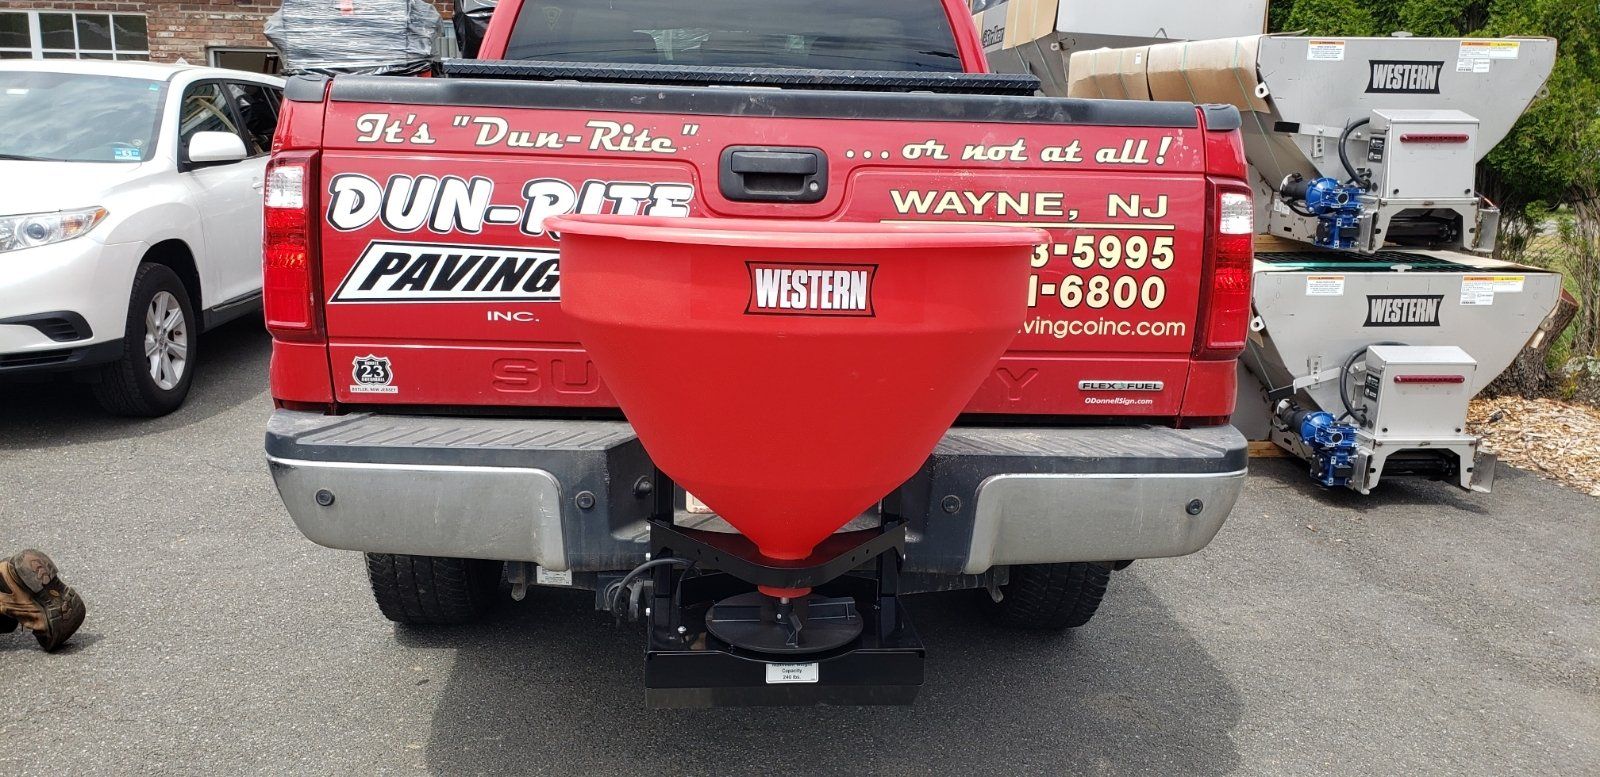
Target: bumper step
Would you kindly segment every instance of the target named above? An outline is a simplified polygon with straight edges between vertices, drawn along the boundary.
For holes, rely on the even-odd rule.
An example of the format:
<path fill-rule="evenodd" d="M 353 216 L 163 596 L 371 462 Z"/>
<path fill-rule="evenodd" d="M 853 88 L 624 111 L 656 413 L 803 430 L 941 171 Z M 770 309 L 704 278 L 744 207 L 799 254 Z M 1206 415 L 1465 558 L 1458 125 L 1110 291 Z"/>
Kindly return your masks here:
<path fill-rule="evenodd" d="M 288 511 L 306 537 L 328 547 L 365 551 L 533 562 L 553 571 L 601 572 L 634 568 L 650 550 L 646 522 L 653 510 L 654 466 L 626 421 L 366 414 L 337 416 L 278 409 L 271 417 L 265 439 L 269 464 Z M 992 568 L 1016 564 L 1123 560 L 1183 555 L 1201 549 L 1219 529 L 1239 492 L 1248 462 L 1246 441 L 1232 426 L 1185 429 L 1137 427 L 959 427 L 948 431 L 917 474 L 883 499 L 882 512 L 904 518 L 908 534 L 904 569 L 916 579 L 932 575 L 984 575 Z M 705 513 L 686 513 L 679 493 L 677 523 L 705 528 L 718 523 Z M 876 526 L 874 513 L 850 528 Z"/>

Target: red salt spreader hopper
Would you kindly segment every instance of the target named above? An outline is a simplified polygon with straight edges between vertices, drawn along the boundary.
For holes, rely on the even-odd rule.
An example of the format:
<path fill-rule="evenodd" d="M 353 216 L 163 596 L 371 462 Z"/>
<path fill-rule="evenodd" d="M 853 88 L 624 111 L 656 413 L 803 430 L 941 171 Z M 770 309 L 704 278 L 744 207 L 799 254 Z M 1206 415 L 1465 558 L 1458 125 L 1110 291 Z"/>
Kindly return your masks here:
<path fill-rule="evenodd" d="M 655 705 L 909 702 L 922 682 L 922 647 L 894 596 L 905 527 L 886 503 L 873 527 L 843 530 L 915 474 L 1013 339 L 1024 317 L 1031 246 L 1050 242 L 1041 230 L 975 226 L 568 215 L 545 221 L 561 238 L 562 308 L 660 474 L 655 483 L 658 506 L 651 522 L 652 560 L 612 586 L 609 595 L 631 595 L 630 582 L 642 580 L 651 633 L 646 666 L 647 697 Z M 719 515 L 733 531 L 690 528 L 674 523 L 673 482 Z"/>

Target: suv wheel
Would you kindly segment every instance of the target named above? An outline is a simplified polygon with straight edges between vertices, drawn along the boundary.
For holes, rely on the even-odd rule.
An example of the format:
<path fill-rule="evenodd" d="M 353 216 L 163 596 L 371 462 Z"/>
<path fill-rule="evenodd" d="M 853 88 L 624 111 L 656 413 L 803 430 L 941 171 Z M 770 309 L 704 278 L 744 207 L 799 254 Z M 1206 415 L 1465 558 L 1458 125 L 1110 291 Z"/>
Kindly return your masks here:
<path fill-rule="evenodd" d="M 1085 625 L 1093 617 L 1104 595 L 1111 571 L 1104 565 L 1090 562 L 1019 565 L 1010 568 L 1009 583 L 999 587 L 1003 598 L 997 603 L 987 590 L 976 591 L 981 598 L 980 605 L 991 621 L 1004 627 L 1038 631 L 1058 631 Z"/>
<path fill-rule="evenodd" d="M 366 564 L 372 591 L 382 614 L 392 622 L 415 625 L 461 624 L 477 620 L 487 613 L 495 604 L 503 567 L 503 562 L 398 554 L 366 553 Z"/>
<path fill-rule="evenodd" d="M 167 266 L 144 262 L 136 272 L 130 297 L 121 358 L 102 367 L 99 381 L 94 386 L 94 395 L 105 410 L 118 415 L 152 417 L 169 414 L 183 403 L 192 382 L 198 328 L 188 293 L 179 277 Z"/>

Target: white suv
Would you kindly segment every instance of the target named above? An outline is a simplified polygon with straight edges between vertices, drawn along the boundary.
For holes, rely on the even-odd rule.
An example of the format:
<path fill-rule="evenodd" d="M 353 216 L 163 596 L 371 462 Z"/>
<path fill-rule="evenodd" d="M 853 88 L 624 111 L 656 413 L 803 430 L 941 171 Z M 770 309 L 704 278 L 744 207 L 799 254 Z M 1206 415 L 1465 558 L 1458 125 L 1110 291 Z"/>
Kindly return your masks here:
<path fill-rule="evenodd" d="M 124 62 L 0 61 L 0 378 L 72 369 L 93 383 L 95 395 L 106 409 L 121 414 L 155 417 L 181 405 L 192 381 L 199 331 L 260 309 L 262 179 L 281 100 L 282 79 L 230 70 Z"/>

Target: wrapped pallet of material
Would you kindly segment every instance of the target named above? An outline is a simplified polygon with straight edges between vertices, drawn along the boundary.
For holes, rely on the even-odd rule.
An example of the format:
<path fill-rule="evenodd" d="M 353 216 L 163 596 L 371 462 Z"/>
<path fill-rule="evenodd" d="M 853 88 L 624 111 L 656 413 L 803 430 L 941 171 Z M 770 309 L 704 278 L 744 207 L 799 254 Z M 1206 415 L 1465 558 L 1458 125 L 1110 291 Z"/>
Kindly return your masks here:
<path fill-rule="evenodd" d="M 1267 0 L 1230 0 L 1224 3 L 1198 3 L 1191 0 L 1118 0 L 1112 3 L 1084 0 L 979 0 L 972 5 L 974 21 L 991 68 L 997 72 L 1029 73 L 1041 79 L 1043 93 L 1052 96 L 1068 96 L 1069 58 L 1078 52 L 1107 48 L 1129 48 L 1176 40 L 1208 39 L 1264 32 L 1266 26 Z M 1137 97 L 1139 86 L 1131 80 L 1126 85 L 1104 82 L 1097 85 L 1110 89 L 1104 96 Z M 1082 96 L 1103 96 L 1091 88 Z"/>
<path fill-rule="evenodd" d="M 1144 80 L 1148 85 L 1148 99 L 1230 104 L 1242 110 L 1265 113 L 1270 110 L 1257 74 L 1257 62 L 1262 34 L 1210 40 L 1174 42 L 1149 46 L 1143 69 L 1134 58 L 1124 57 L 1118 60 L 1124 78 Z"/>
<path fill-rule="evenodd" d="M 441 16 L 427 0 L 284 0 L 280 9 L 266 20 L 265 34 L 282 56 L 285 74 L 316 73 L 328 75 L 357 73 L 366 74 L 414 74 L 431 70 L 436 60 L 436 46 L 441 28 Z"/>
<path fill-rule="evenodd" d="M 454 0 L 454 13 L 452 19 L 461 56 L 467 58 L 476 58 L 479 49 L 498 0 Z"/>

